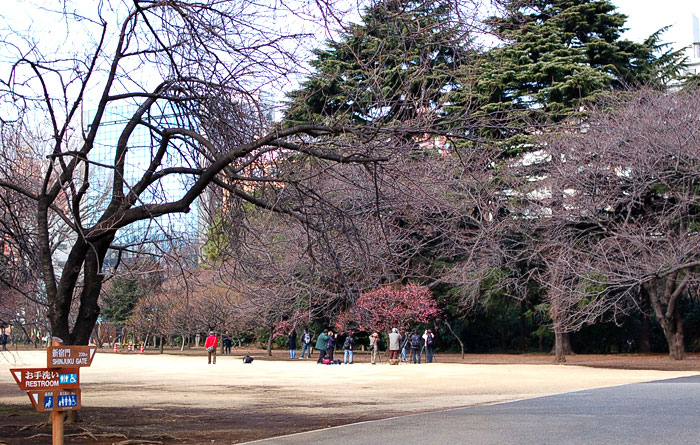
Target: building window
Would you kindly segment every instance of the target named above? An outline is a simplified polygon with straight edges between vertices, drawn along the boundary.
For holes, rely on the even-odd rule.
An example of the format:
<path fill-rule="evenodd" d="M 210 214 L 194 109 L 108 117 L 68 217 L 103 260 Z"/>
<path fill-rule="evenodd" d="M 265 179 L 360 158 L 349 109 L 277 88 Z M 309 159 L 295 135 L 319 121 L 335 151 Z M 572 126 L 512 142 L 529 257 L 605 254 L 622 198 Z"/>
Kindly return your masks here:
<path fill-rule="evenodd" d="M 693 57 L 696 58 L 700 58 L 700 43 L 694 43 L 693 46 Z"/>

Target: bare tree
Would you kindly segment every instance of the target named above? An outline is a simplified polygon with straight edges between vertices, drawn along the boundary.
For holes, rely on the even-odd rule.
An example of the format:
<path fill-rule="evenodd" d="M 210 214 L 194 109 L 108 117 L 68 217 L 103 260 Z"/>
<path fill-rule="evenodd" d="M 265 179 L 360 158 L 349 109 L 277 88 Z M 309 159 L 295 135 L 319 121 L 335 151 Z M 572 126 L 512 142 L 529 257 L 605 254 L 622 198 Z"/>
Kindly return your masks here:
<path fill-rule="evenodd" d="M 46 155 L 41 180 L 35 185 L 0 177 L 0 189 L 33 201 L 32 224 L 43 284 L 46 290 L 52 334 L 74 345 L 87 343 L 99 314 L 98 299 L 104 278 L 103 264 L 110 248 L 125 255 L 138 253 L 138 241 L 126 241 L 117 235 L 130 225 L 175 213 L 187 213 L 210 185 L 224 188 L 231 197 L 264 209 L 276 211 L 309 225 L 318 214 L 303 213 L 294 199 L 284 199 L 294 188 L 276 188 L 272 194 L 257 195 L 250 193 L 250 183 L 299 182 L 293 171 L 274 179 L 252 167 L 257 162 L 281 158 L 281 153 L 296 153 L 301 160 L 315 160 L 326 166 L 355 163 L 372 165 L 386 160 L 404 145 L 389 144 L 393 134 L 420 134 L 431 120 L 425 117 L 400 127 L 382 127 L 376 122 L 363 127 L 325 125 L 301 125 L 288 128 L 272 128 L 251 109 L 261 111 L 260 87 L 291 74 L 296 62 L 293 47 L 305 36 L 276 30 L 272 16 L 290 10 L 290 5 L 210 0 L 202 2 L 133 0 L 108 5 L 102 2 L 82 9 L 67 0 L 60 10 L 44 12 L 58 15 L 66 33 L 82 30 L 81 40 L 86 44 L 78 51 L 48 48 L 28 33 L 5 33 L 2 43 L 4 57 L 12 66 L 0 85 L 3 122 L 28 123 L 34 121 L 51 129 L 42 146 L 33 148 Z M 116 146 L 107 158 L 96 158 L 101 131 L 116 114 L 123 118 Z M 57 219 L 71 231 L 71 245 L 63 265 L 56 264 L 52 222 Z M 148 135 L 145 144 L 147 155 L 134 176 L 130 159 L 136 152 L 135 133 L 145 130 Z M 181 193 L 175 196 L 165 192 L 169 180 L 179 181 Z M 241 109 L 248 115 L 245 126 L 241 125 Z M 2 164 L 9 164 L 8 153 L 4 150 Z M 77 305 L 77 313 L 71 318 L 71 304 Z M 69 39 L 64 42 L 70 48 L 73 42 Z"/>
<path fill-rule="evenodd" d="M 665 93 L 644 90 L 622 94 L 610 98 L 594 110 L 579 130 L 547 140 L 552 157 L 551 174 L 564 203 L 556 217 L 587 242 L 567 245 L 566 259 L 571 262 L 570 272 L 578 277 L 596 277 L 601 301 L 605 301 L 608 309 L 624 307 L 636 301 L 639 293 L 649 298 L 654 315 L 664 331 L 669 348 L 669 357 L 679 360 L 685 356 L 682 319 L 679 303 L 682 298 L 696 298 L 699 283 L 698 196 L 700 157 L 700 117 L 694 112 L 700 104 L 700 97 L 696 91 Z"/>

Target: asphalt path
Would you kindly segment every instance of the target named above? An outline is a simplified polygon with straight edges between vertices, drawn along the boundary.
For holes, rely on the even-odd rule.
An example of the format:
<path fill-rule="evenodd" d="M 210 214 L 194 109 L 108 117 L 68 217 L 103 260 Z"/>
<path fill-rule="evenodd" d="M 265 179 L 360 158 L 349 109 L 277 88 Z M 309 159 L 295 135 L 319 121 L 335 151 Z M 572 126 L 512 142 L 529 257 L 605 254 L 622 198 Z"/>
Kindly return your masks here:
<path fill-rule="evenodd" d="M 346 445 L 365 444 L 467 444 L 636 444 L 700 444 L 700 375 L 681 378 L 575 392 L 505 403 L 456 409 L 353 424 L 259 441 L 254 443 L 267 444 L 313 444 L 317 443 Z"/>

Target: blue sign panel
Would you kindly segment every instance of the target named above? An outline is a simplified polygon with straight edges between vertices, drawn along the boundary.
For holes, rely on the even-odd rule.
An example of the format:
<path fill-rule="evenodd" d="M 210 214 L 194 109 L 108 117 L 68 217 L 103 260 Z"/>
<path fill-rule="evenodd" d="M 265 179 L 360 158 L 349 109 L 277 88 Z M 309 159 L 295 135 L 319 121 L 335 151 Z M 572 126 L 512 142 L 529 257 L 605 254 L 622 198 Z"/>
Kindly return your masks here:
<path fill-rule="evenodd" d="M 59 377 L 59 383 L 62 384 L 72 384 L 77 383 L 77 374 L 73 373 L 68 373 L 70 374 L 60 374 Z"/>
<path fill-rule="evenodd" d="M 52 396 L 48 396 L 44 398 L 44 409 L 52 409 L 53 407 L 53 398 Z"/>
<path fill-rule="evenodd" d="M 61 408 L 65 408 L 74 407 L 78 405 L 78 401 L 77 396 L 76 394 L 72 394 L 70 395 L 59 395 L 58 398 L 58 407 Z"/>

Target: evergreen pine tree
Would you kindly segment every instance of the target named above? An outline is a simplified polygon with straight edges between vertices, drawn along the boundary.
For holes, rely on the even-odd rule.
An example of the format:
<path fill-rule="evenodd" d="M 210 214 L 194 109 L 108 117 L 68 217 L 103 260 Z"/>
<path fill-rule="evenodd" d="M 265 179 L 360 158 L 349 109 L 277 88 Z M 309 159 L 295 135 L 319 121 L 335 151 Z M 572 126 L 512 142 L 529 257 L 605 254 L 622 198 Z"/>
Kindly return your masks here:
<path fill-rule="evenodd" d="M 621 39 L 626 16 L 618 12 L 609 0 L 509 0 L 507 4 L 505 17 L 490 17 L 487 24 L 504 43 L 487 52 L 475 75 L 468 73 L 473 79 L 474 90 L 454 92 L 453 100 L 458 109 L 476 103 L 485 126 L 483 133 L 492 137 L 511 140 L 516 145 L 522 142 L 522 122 L 532 125 L 534 121 L 554 121 L 562 119 L 579 109 L 583 102 L 609 90 L 642 84 L 659 86 L 677 74 L 682 63 L 681 52 L 668 51 L 660 39 L 663 29 L 652 35 L 643 44 Z M 528 117 L 525 121 L 520 119 L 512 120 L 514 111 L 519 118 Z"/>
<path fill-rule="evenodd" d="M 445 93 L 455 87 L 456 68 L 465 62 L 468 56 L 469 38 L 455 19 L 452 2 L 439 0 L 385 0 L 365 10 L 360 24 L 351 24 L 337 41 L 328 41 L 327 48 L 314 51 L 315 57 L 310 63 L 315 70 L 314 75 L 303 84 L 302 88 L 290 94 L 291 104 L 285 120 L 288 125 L 312 122 L 321 122 L 330 117 L 354 124 L 383 123 L 413 119 L 426 110 L 437 110 Z"/>

